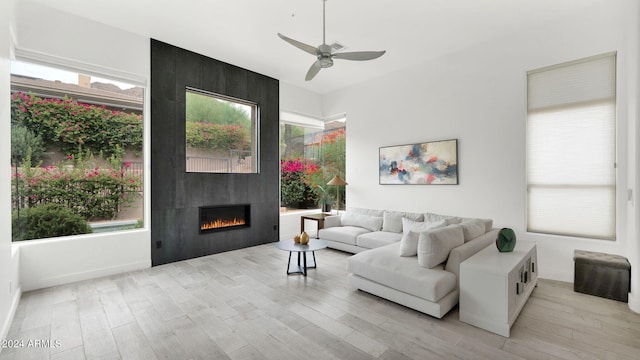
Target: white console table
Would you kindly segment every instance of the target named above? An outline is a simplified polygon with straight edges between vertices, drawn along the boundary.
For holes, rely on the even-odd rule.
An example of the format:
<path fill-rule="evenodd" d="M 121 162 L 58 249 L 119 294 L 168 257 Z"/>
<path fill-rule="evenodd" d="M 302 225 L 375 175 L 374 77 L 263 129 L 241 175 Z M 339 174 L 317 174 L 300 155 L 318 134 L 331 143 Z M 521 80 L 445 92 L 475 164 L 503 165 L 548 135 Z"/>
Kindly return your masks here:
<path fill-rule="evenodd" d="M 517 242 L 513 252 L 500 253 L 495 246 L 489 246 L 460 264 L 460 288 L 459 311 L 461 321 L 484 329 L 506 337 L 510 336 L 510 329 L 522 309 L 537 283 L 538 271 L 536 244 L 532 242 Z"/>

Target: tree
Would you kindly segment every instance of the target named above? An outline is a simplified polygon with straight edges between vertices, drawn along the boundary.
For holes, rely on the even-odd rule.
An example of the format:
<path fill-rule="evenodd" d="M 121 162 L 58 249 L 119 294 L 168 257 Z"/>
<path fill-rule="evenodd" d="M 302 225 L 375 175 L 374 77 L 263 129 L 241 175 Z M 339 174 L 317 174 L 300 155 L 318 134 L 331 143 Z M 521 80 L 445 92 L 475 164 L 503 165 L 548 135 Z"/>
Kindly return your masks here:
<path fill-rule="evenodd" d="M 186 122 L 204 122 L 222 125 L 239 125 L 247 129 L 251 129 L 252 125 L 250 115 L 245 110 L 242 105 L 238 105 L 225 101 L 221 101 L 211 96 L 203 95 L 191 92 L 186 92 Z"/>
<path fill-rule="evenodd" d="M 14 166 L 19 166 L 25 159 L 30 151 L 31 161 L 34 163 L 39 163 L 45 153 L 46 149 L 42 138 L 22 125 L 12 125 L 11 132 L 11 161 Z"/>

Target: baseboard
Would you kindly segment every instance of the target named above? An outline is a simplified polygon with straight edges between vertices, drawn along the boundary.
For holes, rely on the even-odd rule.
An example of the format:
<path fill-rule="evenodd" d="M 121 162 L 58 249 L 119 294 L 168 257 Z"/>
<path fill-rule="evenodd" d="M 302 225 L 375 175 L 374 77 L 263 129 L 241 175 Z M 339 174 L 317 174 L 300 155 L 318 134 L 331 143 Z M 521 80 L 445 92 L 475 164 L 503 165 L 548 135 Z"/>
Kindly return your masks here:
<path fill-rule="evenodd" d="M 634 293 L 629 293 L 628 296 L 628 307 L 633 311 L 640 314 L 640 297 L 635 295 Z"/>
<path fill-rule="evenodd" d="M 91 279 L 103 277 L 122 273 L 132 271 L 146 269 L 151 267 L 151 259 L 141 261 L 101 268 L 97 269 L 48 278 L 38 280 L 33 283 L 27 283 L 23 282 L 22 286 L 24 291 L 28 291 L 55 286 Z"/>
<path fill-rule="evenodd" d="M 539 278 L 560 281 L 564 282 L 573 283 L 574 279 L 573 278 L 573 272 L 569 273 L 566 271 L 555 269 L 544 268 L 540 267 Z"/>
<path fill-rule="evenodd" d="M 17 288 L 13 297 L 10 309 L 7 317 L 5 322 L 2 326 L 0 334 L 0 339 L 7 339 L 8 334 L 18 306 L 22 293 L 21 287 Z M 0 352 L 2 351 L 2 347 L 0 347 Z"/>

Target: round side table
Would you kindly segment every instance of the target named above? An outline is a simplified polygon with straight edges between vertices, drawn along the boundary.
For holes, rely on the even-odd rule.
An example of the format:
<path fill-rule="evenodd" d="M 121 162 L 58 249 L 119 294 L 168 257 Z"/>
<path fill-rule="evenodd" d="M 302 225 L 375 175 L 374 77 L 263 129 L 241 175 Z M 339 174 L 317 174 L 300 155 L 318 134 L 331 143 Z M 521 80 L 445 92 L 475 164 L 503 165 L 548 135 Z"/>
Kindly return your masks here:
<path fill-rule="evenodd" d="M 307 269 L 316 269 L 315 251 L 327 248 L 327 241 L 316 239 L 310 239 L 308 244 L 304 245 L 298 244 L 291 240 L 283 240 L 276 243 L 276 247 L 281 250 L 290 252 L 289 253 L 287 268 L 287 275 L 298 274 L 302 274 L 303 276 L 307 276 Z M 291 258 L 293 253 L 297 253 L 297 264 L 291 264 Z M 307 255 L 310 251 L 312 255 L 313 263 L 308 265 L 307 261 Z"/>

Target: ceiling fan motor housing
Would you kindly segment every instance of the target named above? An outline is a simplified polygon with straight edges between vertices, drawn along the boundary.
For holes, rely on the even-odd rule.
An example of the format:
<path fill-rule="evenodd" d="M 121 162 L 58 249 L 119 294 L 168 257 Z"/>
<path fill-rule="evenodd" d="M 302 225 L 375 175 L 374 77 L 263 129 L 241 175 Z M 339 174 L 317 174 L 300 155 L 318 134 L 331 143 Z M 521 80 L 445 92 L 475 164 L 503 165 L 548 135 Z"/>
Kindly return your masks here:
<path fill-rule="evenodd" d="M 322 68 L 327 68 L 332 66 L 333 65 L 333 61 L 331 57 L 331 48 L 329 45 L 323 44 L 317 47 L 318 51 L 317 58 Z"/>

